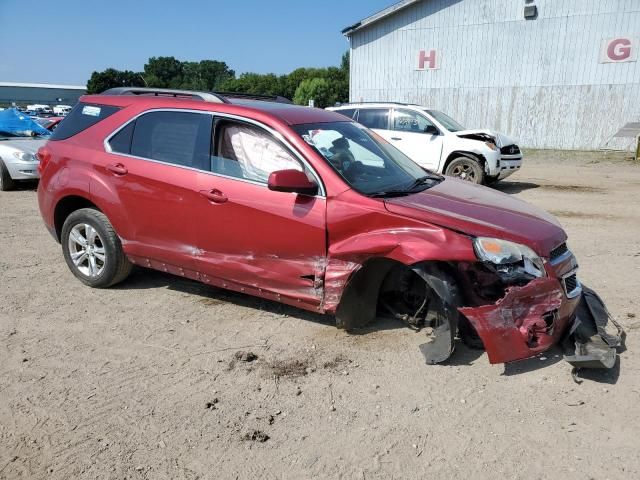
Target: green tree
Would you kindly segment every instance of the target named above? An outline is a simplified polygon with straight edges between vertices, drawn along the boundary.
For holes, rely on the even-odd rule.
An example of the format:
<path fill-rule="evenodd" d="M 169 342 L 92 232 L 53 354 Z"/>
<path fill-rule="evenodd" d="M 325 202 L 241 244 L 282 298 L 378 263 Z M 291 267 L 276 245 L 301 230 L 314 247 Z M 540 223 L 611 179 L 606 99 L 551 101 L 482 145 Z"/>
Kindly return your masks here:
<path fill-rule="evenodd" d="M 127 70 L 121 71 L 113 68 L 109 68 L 101 72 L 94 71 L 87 83 L 87 93 L 92 94 L 98 94 L 110 88 L 127 86 L 140 87 L 145 87 L 145 82 L 140 73 Z"/>
<path fill-rule="evenodd" d="M 323 108 L 335 104 L 335 92 L 333 91 L 331 83 L 325 78 L 315 77 L 317 78 L 307 79 L 302 81 L 296 90 L 294 97 L 294 103 L 301 105 L 308 105 L 310 99 L 314 99 L 314 107 Z"/>
<path fill-rule="evenodd" d="M 235 72 L 228 67 L 225 62 L 209 60 L 203 60 L 199 62 L 182 62 L 182 81 L 180 88 L 184 89 L 209 91 L 218 90 L 221 84 L 227 80 L 235 77 Z"/>
<path fill-rule="evenodd" d="M 284 76 L 284 89 L 282 95 L 290 99 L 293 99 L 296 91 L 302 81 L 314 78 L 324 78 L 326 75 L 325 69 L 315 68 L 299 68 Z"/>
<path fill-rule="evenodd" d="M 273 74 L 259 74 L 250 72 L 241 74 L 240 77 L 227 80 L 220 85 L 220 91 L 249 93 L 267 95 L 284 95 L 283 78 Z"/>
<path fill-rule="evenodd" d="M 199 62 L 199 73 L 201 78 L 204 82 L 207 90 L 217 90 L 222 83 L 227 80 L 235 77 L 235 72 L 224 62 L 209 60 L 203 60 Z"/>
<path fill-rule="evenodd" d="M 341 63 L 340 67 L 345 73 L 348 79 L 350 68 L 350 51 L 346 51 L 343 55 L 341 59 Z"/>
<path fill-rule="evenodd" d="M 179 88 L 183 81 L 183 76 L 184 70 L 183 63 L 174 57 L 152 57 L 148 59 L 148 63 L 144 65 L 145 79 L 150 87 L 167 88 Z"/>
<path fill-rule="evenodd" d="M 341 57 L 340 67 L 316 68 L 297 68 L 287 75 L 263 74 L 248 72 L 236 77 L 234 70 L 230 69 L 226 63 L 214 60 L 202 60 L 198 62 L 183 62 L 171 56 L 151 57 L 144 66 L 144 73 L 108 69 L 102 72 L 93 72 L 87 85 L 89 93 L 98 93 L 114 86 L 145 86 L 161 88 L 177 88 L 191 90 L 243 92 L 253 94 L 278 95 L 293 99 L 298 98 L 299 103 L 306 104 L 309 98 L 314 98 L 317 106 L 325 106 L 348 101 L 349 91 L 349 51 Z M 304 88 L 298 91 L 304 83 Z"/>

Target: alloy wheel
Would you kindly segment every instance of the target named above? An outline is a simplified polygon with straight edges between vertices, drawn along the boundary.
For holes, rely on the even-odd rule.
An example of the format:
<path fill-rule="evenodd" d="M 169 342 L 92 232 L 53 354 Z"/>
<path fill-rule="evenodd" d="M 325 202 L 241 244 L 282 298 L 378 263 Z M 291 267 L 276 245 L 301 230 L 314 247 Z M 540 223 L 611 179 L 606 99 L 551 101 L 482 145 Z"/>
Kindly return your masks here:
<path fill-rule="evenodd" d="M 451 175 L 467 181 L 475 181 L 475 172 L 473 168 L 470 164 L 465 163 L 463 164 L 457 165 L 452 169 Z"/>
<path fill-rule="evenodd" d="M 104 270 L 107 260 L 103 241 L 95 228 L 85 222 L 74 226 L 69 233 L 68 244 L 70 258 L 78 271 L 87 277 L 94 278 L 98 277 Z"/>

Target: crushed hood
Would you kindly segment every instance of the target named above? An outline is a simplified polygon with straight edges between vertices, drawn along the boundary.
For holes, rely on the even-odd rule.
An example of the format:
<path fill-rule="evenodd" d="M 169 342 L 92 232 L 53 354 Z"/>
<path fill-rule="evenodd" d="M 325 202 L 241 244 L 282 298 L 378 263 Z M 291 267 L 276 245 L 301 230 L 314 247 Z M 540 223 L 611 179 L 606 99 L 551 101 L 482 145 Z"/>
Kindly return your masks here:
<path fill-rule="evenodd" d="M 471 130 L 466 130 L 455 132 L 456 135 L 462 138 L 468 138 L 472 139 L 476 136 L 488 135 L 496 139 L 496 145 L 499 147 L 516 144 L 515 139 L 504 134 L 496 132 L 486 129 L 473 129 Z"/>
<path fill-rule="evenodd" d="M 385 206 L 389 212 L 444 227 L 474 236 L 496 237 L 528 245 L 540 255 L 547 256 L 551 250 L 566 240 L 566 234 L 556 219 L 546 212 L 516 198 L 489 188 L 452 178 L 447 178 L 439 184 L 422 192 L 402 197 L 385 199 Z"/>

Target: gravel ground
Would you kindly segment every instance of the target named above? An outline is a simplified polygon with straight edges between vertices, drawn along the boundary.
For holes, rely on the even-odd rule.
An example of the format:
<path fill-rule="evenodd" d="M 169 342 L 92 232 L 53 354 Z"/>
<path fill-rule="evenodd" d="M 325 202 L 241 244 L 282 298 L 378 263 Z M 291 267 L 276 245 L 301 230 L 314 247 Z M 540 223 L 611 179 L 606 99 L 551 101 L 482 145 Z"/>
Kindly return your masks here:
<path fill-rule="evenodd" d="M 640 167 L 598 154 L 530 152 L 523 170 L 496 187 L 553 212 L 567 229 L 570 245 L 580 262 L 580 279 L 599 292 L 629 335 L 618 369 L 592 373 L 578 386 L 558 350 L 515 364 L 490 366 L 484 353 L 458 346 L 452 361 L 442 366 L 425 366 L 418 348 L 425 336 L 394 324 L 377 324 L 363 334 L 351 335 L 336 329 L 332 319 L 140 268 L 117 289 L 93 290 L 78 283 L 64 264 L 60 249 L 42 225 L 32 186 L 0 195 L 0 478 L 106 479 L 331 478 L 533 478 L 595 479 L 640 478 L 637 436 L 640 431 L 639 320 L 637 293 L 640 282 Z"/>

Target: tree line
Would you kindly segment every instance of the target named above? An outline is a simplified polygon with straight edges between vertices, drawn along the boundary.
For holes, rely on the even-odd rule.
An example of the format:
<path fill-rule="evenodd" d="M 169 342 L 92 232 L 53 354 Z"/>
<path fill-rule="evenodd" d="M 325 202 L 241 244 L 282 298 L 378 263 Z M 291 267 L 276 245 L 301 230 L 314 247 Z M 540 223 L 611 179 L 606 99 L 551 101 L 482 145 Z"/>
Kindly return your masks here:
<path fill-rule="evenodd" d="M 349 52 L 343 54 L 340 66 L 321 68 L 299 68 L 288 74 L 280 75 L 273 74 L 243 73 L 238 76 L 226 63 L 214 60 L 202 60 L 198 62 L 181 61 L 173 57 L 150 57 L 142 72 L 109 68 L 100 72 L 94 71 L 87 83 L 87 92 L 91 94 L 100 93 L 109 88 L 126 86 L 183 89 L 188 90 L 234 92 L 269 95 L 279 95 L 293 100 L 295 104 L 306 105 L 312 98 L 316 107 L 321 108 L 348 101 L 349 93 Z"/>

